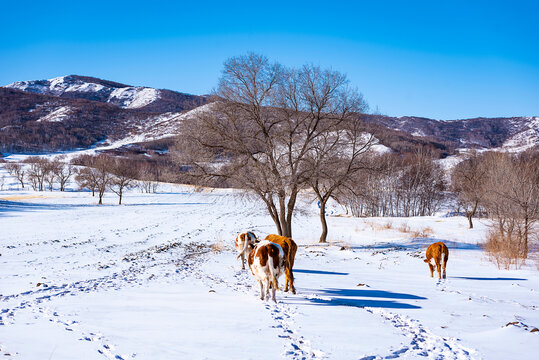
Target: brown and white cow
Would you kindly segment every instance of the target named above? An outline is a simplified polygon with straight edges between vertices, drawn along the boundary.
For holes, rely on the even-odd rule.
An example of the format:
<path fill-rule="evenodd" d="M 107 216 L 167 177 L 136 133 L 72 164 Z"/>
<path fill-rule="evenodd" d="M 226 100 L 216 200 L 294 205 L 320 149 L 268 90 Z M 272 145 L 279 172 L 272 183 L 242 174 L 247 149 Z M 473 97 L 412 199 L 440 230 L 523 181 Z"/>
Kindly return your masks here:
<path fill-rule="evenodd" d="M 294 278 L 292 269 L 293 269 L 295 257 L 297 249 L 296 243 L 290 238 L 274 234 L 270 234 L 264 239 L 280 245 L 284 252 L 287 260 L 286 265 L 285 273 L 286 279 L 284 291 L 287 292 L 290 285 L 290 289 L 293 294 L 296 294 L 296 290 L 294 286 Z"/>
<path fill-rule="evenodd" d="M 258 243 L 250 253 L 248 259 L 249 268 L 260 286 L 260 298 L 263 300 L 269 296 L 269 290 L 271 287 L 272 293 L 272 300 L 276 303 L 275 294 L 277 288 L 279 290 L 278 279 L 285 270 L 286 266 L 286 259 L 284 251 L 279 245 L 266 240 L 265 240 Z"/>
<path fill-rule="evenodd" d="M 446 278 L 446 266 L 448 259 L 449 252 L 447 246 L 442 242 L 437 242 L 432 244 L 427 248 L 426 253 L 426 258 L 424 262 L 428 263 L 431 275 L 432 278 L 435 265 L 438 274 L 438 278 Z"/>
<path fill-rule="evenodd" d="M 256 242 L 258 241 L 256 235 L 252 232 L 246 232 L 239 234 L 236 238 L 235 243 L 235 247 L 239 254 L 238 253 L 237 260 L 241 257 L 242 261 L 242 269 L 245 269 L 245 262 L 246 258 L 248 258 L 250 253 L 254 247 Z"/>

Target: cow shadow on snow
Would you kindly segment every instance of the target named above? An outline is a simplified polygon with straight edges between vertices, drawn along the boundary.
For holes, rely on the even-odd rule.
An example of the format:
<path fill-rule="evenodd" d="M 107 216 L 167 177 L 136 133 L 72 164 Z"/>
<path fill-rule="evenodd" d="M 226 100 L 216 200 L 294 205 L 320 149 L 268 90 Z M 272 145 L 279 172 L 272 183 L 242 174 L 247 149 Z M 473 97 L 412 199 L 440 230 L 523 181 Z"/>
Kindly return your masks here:
<path fill-rule="evenodd" d="M 350 274 L 348 273 L 340 272 L 326 271 L 320 270 L 300 269 L 295 269 L 294 267 L 293 272 L 296 273 L 304 273 L 308 274 L 325 275 L 338 275 L 345 276 Z"/>
<path fill-rule="evenodd" d="M 449 278 L 458 279 L 471 280 L 492 281 L 526 281 L 529 279 L 522 278 L 502 277 L 475 277 L 455 276 L 449 276 Z"/>
<path fill-rule="evenodd" d="M 426 238 L 415 238 L 408 242 L 403 243 L 397 242 L 383 242 L 375 244 L 367 245 L 352 246 L 349 248 L 356 250 L 362 250 L 395 251 L 401 250 L 405 251 L 426 249 L 430 244 L 441 241 L 450 249 L 461 250 L 481 250 L 481 246 L 477 244 L 473 244 L 453 241 L 436 238 L 428 237 Z"/>
<path fill-rule="evenodd" d="M 397 300 L 426 300 L 427 298 L 411 294 L 391 292 L 380 290 L 356 289 L 343 289 L 330 288 L 326 289 L 304 289 L 302 293 L 314 294 L 303 298 L 290 298 L 286 300 L 298 304 L 325 306 L 345 306 L 362 308 L 365 307 L 383 308 L 400 309 L 420 309 L 421 307 L 417 305 L 405 303 Z"/>

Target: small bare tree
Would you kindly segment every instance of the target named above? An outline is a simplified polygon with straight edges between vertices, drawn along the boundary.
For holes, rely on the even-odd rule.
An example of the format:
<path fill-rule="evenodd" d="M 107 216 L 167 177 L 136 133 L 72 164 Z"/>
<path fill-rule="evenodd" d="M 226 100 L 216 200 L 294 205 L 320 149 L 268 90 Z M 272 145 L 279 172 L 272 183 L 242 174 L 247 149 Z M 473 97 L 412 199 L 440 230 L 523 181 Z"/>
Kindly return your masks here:
<path fill-rule="evenodd" d="M 137 172 L 140 179 L 139 186 L 141 192 L 150 193 L 155 193 L 158 187 L 159 169 L 155 166 L 148 164 L 142 164 Z"/>
<path fill-rule="evenodd" d="M 92 193 L 92 197 L 95 196 L 96 186 L 97 188 L 97 182 L 95 176 L 96 174 L 88 167 L 84 167 L 76 170 L 76 174 L 75 179 L 80 189 L 89 189 Z"/>
<path fill-rule="evenodd" d="M 44 189 L 45 178 L 49 173 L 49 160 L 35 156 L 31 156 L 23 161 L 31 166 L 28 171 L 28 178 L 32 183 L 34 190 L 43 191 Z"/>
<path fill-rule="evenodd" d="M 25 171 L 23 166 L 17 163 L 11 162 L 4 164 L 4 167 L 12 177 L 15 177 L 20 184 L 23 190 L 24 189 Z"/>
<path fill-rule="evenodd" d="M 112 176 L 110 172 L 111 168 L 111 161 L 106 155 L 100 155 L 95 158 L 95 162 L 91 165 L 94 166 L 91 168 L 95 175 L 94 177 L 96 180 L 96 189 L 98 194 L 99 200 L 98 204 L 102 206 L 102 200 L 105 192 L 109 186 L 112 179 Z"/>
<path fill-rule="evenodd" d="M 114 159 L 111 163 L 110 172 L 112 173 L 112 177 L 109 186 L 110 190 L 119 196 L 119 205 L 123 204 L 122 203 L 123 192 L 133 186 L 138 175 L 137 169 L 130 164 L 120 159 Z"/>
<path fill-rule="evenodd" d="M 451 174 L 452 186 L 452 190 L 458 195 L 460 203 L 464 208 L 469 224 L 469 228 L 472 229 L 473 225 L 472 219 L 475 215 L 482 198 L 484 197 L 484 182 L 487 169 L 485 167 L 481 157 L 476 152 L 472 152 L 468 158 L 455 166 Z"/>
<path fill-rule="evenodd" d="M 521 156 L 512 155 L 504 153 L 495 153 L 487 154 L 485 159 L 488 170 L 485 180 L 486 191 L 484 199 L 485 205 L 490 217 L 495 225 L 495 230 L 491 235 L 490 239 L 500 242 L 508 257 L 526 259 L 528 255 L 530 232 L 534 227 L 539 215 L 539 156 L 537 152 Z"/>
<path fill-rule="evenodd" d="M 60 157 L 55 159 L 54 174 L 55 174 L 60 186 L 60 191 L 64 191 L 67 183 L 74 173 L 74 169 L 72 165 L 64 163 L 65 157 Z"/>
<path fill-rule="evenodd" d="M 98 204 L 102 206 L 102 200 L 105 192 L 109 186 L 112 178 L 111 172 L 111 160 L 105 155 L 99 155 L 92 158 L 87 158 L 86 161 L 87 167 L 83 168 L 79 170 L 75 179 L 81 188 L 87 188 L 92 190 L 92 197 L 97 193 L 99 199 Z"/>
<path fill-rule="evenodd" d="M 53 191 L 54 184 L 57 178 L 56 174 L 58 165 L 60 163 L 54 160 L 52 161 L 48 161 L 46 165 L 45 172 L 45 177 L 44 177 L 46 182 L 49 186 L 49 191 Z"/>

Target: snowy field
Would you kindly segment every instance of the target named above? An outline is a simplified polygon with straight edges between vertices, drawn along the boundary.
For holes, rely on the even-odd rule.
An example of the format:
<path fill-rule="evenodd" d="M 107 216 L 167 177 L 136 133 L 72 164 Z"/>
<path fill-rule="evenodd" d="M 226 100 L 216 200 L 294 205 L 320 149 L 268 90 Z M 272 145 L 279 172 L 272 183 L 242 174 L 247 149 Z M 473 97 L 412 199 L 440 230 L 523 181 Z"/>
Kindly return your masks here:
<path fill-rule="evenodd" d="M 117 197 L 107 193 L 103 207 L 89 193 L 0 190 L 0 356 L 5 359 L 419 359 L 539 359 L 539 332 L 529 331 L 539 326 L 539 272 L 533 262 L 519 270 L 501 271 L 488 261 L 479 246 L 487 227 L 478 220 L 474 230 L 469 230 L 465 217 L 382 218 L 368 219 L 330 216 L 330 245 L 318 245 L 319 227 L 316 204 L 304 200 L 294 221 L 294 238 L 299 245 L 295 266 L 297 295 L 277 292 L 277 303 L 260 301 L 255 279 L 237 262 L 233 244 L 236 233 L 253 229 L 260 237 L 275 231 L 262 203 L 237 196 L 233 190 L 195 191 L 188 187 L 162 186 L 160 194 L 142 194 L 133 190 L 124 198 L 125 205 L 117 206 Z M 423 261 L 426 245 L 442 239 L 450 249 L 446 280 L 430 279 L 427 265 Z"/>

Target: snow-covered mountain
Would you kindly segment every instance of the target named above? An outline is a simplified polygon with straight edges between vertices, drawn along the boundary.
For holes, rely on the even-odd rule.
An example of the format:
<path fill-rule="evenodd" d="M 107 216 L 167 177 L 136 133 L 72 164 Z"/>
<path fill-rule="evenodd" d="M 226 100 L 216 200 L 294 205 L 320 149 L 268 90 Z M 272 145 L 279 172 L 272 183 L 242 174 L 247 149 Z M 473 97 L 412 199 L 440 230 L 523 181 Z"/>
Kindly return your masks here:
<path fill-rule="evenodd" d="M 431 139 L 442 145 L 457 149 L 475 148 L 480 149 L 498 149 L 513 151 L 522 151 L 539 145 L 539 117 L 484 118 L 478 118 L 443 121 L 411 116 L 401 117 L 392 117 L 380 115 L 366 115 L 365 120 L 369 123 L 393 131 L 409 134 L 418 139 Z"/>
<path fill-rule="evenodd" d="M 15 82 L 4 87 L 39 94 L 56 96 L 64 98 L 72 98 L 83 99 L 102 102 L 112 104 L 125 109 L 141 109 L 152 112 L 181 111 L 186 109 L 184 103 L 188 100 L 195 100 L 199 97 L 193 95 L 178 93 L 173 91 L 156 89 L 148 87 L 132 86 L 91 77 L 73 75 L 69 75 L 46 80 L 36 80 Z M 195 101 L 196 105 L 202 105 L 205 101 Z M 161 109 L 164 104 L 169 107 L 165 109 Z M 155 105 L 152 107 L 148 105 Z"/>
<path fill-rule="evenodd" d="M 99 142 L 108 142 L 129 139 L 155 139 L 173 135 L 186 113 L 211 102 L 210 97 L 186 94 L 164 89 L 128 85 L 87 76 L 69 75 L 46 80 L 19 81 L 0 88 L 0 152 L 42 152 L 86 148 Z M 539 117 L 483 118 L 443 121 L 411 116 L 403 117 L 393 117 L 381 115 L 363 115 L 364 119 L 371 133 L 375 133 L 381 144 L 401 153 L 411 151 L 417 146 L 427 145 L 437 149 L 441 156 L 454 154 L 457 149 L 499 149 L 513 151 L 522 151 L 539 145 Z"/>
<path fill-rule="evenodd" d="M 62 76 L 47 80 L 39 80 L 15 82 L 6 86 L 6 87 L 34 93 L 64 97 L 81 98 L 114 104 L 123 108 L 141 108 L 159 99 L 160 95 L 160 90 L 147 87 L 135 87 L 117 83 L 104 81 L 94 78 L 71 75 L 69 76 Z"/>

